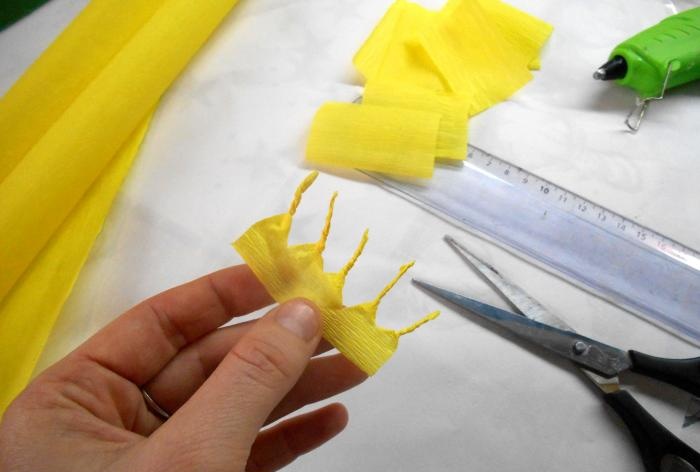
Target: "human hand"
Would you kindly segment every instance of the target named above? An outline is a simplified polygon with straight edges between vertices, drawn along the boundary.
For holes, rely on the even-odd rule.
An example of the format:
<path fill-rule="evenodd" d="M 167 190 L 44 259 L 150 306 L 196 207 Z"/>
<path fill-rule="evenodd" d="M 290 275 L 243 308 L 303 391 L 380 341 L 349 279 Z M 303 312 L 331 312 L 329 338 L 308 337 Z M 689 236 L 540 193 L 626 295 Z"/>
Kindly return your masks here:
<path fill-rule="evenodd" d="M 162 293 L 128 310 L 66 357 L 37 377 L 7 410 L 0 426 L 0 471 L 24 472 L 101 471 L 274 471 L 338 434 L 347 424 L 347 411 L 338 403 L 281 422 L 260 432 L 262 427 L 310 403 L 319 401 L 359 384 L 366 376 L 340 354 L 310 359 L 332 346 L 321 340 L 319 311 L 309 301 L 295 300 L 282 304 L 260 319 L 216 329 L 233 317 L 244 315 L 273 302 L 247 266 L 243 265 L 222 270 Z M 166 422 L 146 406 L 142 388 L 171 416 Z"/>

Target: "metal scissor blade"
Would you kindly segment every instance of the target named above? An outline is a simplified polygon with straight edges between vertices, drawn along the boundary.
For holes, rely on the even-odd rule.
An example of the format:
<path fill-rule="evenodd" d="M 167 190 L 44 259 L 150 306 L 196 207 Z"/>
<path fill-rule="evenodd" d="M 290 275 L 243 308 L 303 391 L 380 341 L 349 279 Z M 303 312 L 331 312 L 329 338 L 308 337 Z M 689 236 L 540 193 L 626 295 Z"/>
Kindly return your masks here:
<path fill-rule="evenodd" d="M 545 308 L 538 302 L 519 287 L 506 279 L 492 266 L 484 262 L 473 254 L 449 235 L 445 235 L 444 239 L 463 259 L 483 276 L 497 292 L 501 293 L 522 315 L 540 322 L 566 331 L 575 332 L 566 322 Z M 619 390 L 619 382 L 617 377 L 606 378 L 581 367 L 582 372 L 604 392 L 608 393 Z"/>
<path fill-rule="evenodd" d="M 475 256 L 462 245 L 449 235 L 445 235 L 444 239 L 461 257 L 486 278 L 495 289 L 499 292 L 526 317 L 557 328 L 568 331 L 574 330 L 563 320 L 549 311 L 536 300 L 528 295 L 524 290 L 506 279 L 493 267 Z"/>
<path fill-rule="evenodd" d="M 608 378 L 614 377 L 620 372 L 629 368 L 631 364 L 628 354 L 624 351 L 578 334 L 574 332 L 557 328 L 463 296 L 419 280 L 413 279 L 414 283 L 426 290 L 480 317 L 490 321 L 526 340 L 538 345 L 598 374 Z"/>

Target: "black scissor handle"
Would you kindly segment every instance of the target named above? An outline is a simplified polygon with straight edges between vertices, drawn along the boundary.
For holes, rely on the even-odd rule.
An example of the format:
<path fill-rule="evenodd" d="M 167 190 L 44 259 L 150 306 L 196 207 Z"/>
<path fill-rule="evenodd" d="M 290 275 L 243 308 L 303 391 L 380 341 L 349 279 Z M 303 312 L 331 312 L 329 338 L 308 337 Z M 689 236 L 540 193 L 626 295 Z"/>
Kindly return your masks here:
<path fill-rule="evenodd" d="M 700 358 L 678 359 L 669 359 L 651 356 L 640 352 L 631 350 L 629 355 L 632 362 L 631 371 L 659 380 L 682 389 L 692 394 L 697 397 L 700 397 Z"/>
<path fill-rule="evenodd" d="M 624 389 L 616 392 L 605 394 L 604 398 L 607 404 L 613 408 L 627 426 L 637 445 L 647 472 L 663 472 L 662 463 L 666 456 L 675 456 L 683 460 L 700 472 L 700 454 L 674 435 L 654 418 Z"/>

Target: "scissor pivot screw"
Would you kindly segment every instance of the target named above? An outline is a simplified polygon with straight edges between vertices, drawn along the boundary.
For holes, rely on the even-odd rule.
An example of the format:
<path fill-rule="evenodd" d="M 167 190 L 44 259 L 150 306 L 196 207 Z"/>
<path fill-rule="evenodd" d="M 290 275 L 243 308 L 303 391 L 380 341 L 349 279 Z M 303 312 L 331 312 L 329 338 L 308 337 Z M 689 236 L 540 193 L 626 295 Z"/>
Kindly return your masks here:
<path fill-rule="evenodd" d="M 589 346 L 587 344 L 581 341 L 576 341 L 573 346 L 572 349 L 574 354 L 579 355 L 584 354 Z"/>

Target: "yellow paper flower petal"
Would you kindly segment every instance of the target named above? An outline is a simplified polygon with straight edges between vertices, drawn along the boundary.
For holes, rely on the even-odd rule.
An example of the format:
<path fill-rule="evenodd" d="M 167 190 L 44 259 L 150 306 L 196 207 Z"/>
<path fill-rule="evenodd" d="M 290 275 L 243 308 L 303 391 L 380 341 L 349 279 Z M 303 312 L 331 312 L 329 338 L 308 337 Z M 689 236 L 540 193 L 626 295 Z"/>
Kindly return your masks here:
<path fill-rule="evenodd" d="M 347 274 L 361 253 L 367 241 L 366 231 L 358 248 L 345 266 L 337 273 L 324 273 L 322 253 L 330 226 L 334 196 L 331 201 L 323 230 L 319 242 L 288 246 L 288 239 L 293 217 L 300 202 L 302 193 L 313 183 L 319 173 L 313 172 L 302 183 L 297 190 L 288 212 L 261 220 L 249 228 L 233 245 L 276 301 L 281 303 L 294 298 L 303 297 L 313 301 L 322 312 L 323 336 L 357 366 L 371 376 L 396 352 L 399 336 L 410 332 L 422 324 L 436 317 L 438 312 L 431 313 L 417 322 L 401 330 L 394 330 L 378 327 L 375 322 L 376 314 L 380 301 L 412 264 L 403 265 L 396 277 L 371 301 L 350 307 L 343 305 L 342 292 Z"/>
<path fill-rule="evenodd" d="M 437 140 L 441 117 L 438 113 L 379 106 L 342 103 L 326 103 L 319 109 L 312 124 L 306 151 L 306 158 L 310 163 L 363 169 L 400 175 L 426 178 L 432 176 L 436 152 Z"/>
<path fill-rule="evenodd" d="M 462 160 L 466 158 L 468 134 L 468 122 L 470 106 L 470 100 L 466 96 L 413 88 L 407 88 L 395 85 L 376 85 L 370 81 L 364 89 L 362 101 L 363 104 L 374 105 L 437 113 L 441 116 L 436 147 L 436 157 L 451 160 Z"/>

